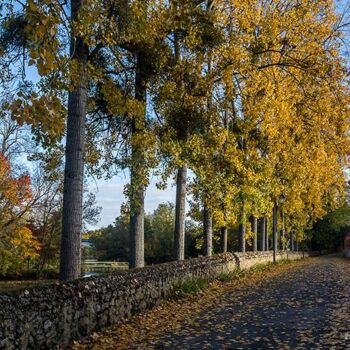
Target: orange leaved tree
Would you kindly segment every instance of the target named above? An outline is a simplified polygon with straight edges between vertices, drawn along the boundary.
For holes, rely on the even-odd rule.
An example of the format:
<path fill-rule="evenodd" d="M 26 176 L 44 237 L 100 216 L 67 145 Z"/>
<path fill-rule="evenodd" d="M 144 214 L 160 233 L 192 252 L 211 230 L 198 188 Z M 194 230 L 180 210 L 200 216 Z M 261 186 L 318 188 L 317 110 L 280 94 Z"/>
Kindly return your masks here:
<path fill-rule="evenodd" d="M 30 182 L 30 178 L 26 173 L 16 178 L 12 175 L 10 162 L 0 153 L 0 274 L 15 273 L 19 273 L 26 262 L 36 257 L 39 249 L 39 245 L 34 238 L 31 231 L 26 226 L 28 213 L 30 209 L 31 195 Z"/>

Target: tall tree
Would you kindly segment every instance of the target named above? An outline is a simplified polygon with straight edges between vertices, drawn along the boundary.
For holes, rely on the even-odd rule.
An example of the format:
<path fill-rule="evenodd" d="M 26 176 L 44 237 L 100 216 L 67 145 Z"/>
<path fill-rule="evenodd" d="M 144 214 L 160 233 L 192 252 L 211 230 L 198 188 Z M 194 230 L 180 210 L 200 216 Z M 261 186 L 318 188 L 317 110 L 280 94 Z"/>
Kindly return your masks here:
<path fill-rule="evenodd" d="M 171 30 L 170 38 L 172 43 L 173 61 L 165 70 L 166 74 L 159 90 L 157 100 L 158 110 L 165 120 L 166 137 L 162 137 L 161 143 L 166 146 L 170 142 L 177 147 L 170 150 L 164 147 L 168 162 L 167 167 L 171 169 L 170 173 L 175 172 L 176 182 L 176 200 L 175 207 L 176 215 L 174 235 L 174 259 L 183 260 L 184 256 L 185 228 L 187 180 L 188 161 L 186 145 L 190 136 L 197 132 L 201 124 L 200 110 L 204 93 L 200 85 L 199 76 L 203 61 L 202 53 L 206 48 L 207 42 L 205 26 L 211 26 L 210 21 L 204 21 L 205 8 L 201 5 L 206 1 L 193 2 L 178 0 L 170 2 Z"/>
<path fill-rule="evenodd" d="M 184 260 L 185 256 L 185 230 L 186 208 L 187 172 L 187 166 L 188 165 L 184 164 L 177 169 L 176 180 L 176 190 L 175 213 L 174 243 L 174 258 L 177 260 Z M 175 31 L 174 36 L 174 49 L 175 61 L 177 65 L 181 65 L 181 36 L 179 31 Z M 186 125 L 179 125 L 177 129 L 177 136 L 180 141 L 185 142 L 187 138 L 188 131 Z M 181 78 L 177 80 L 177 86 L 180 92 L 183 88 L 183 83 Z M 175 10 L 177 13 L 178 5 L 175 3 Z"/>
<path fill-rule="evenodd" d="M 144 155 L 144 150 L 140 144 L 136 143 L 132 144 L 131 167 L 131 178 L 129 199 L 130 203 L 130 268 L 143 267 L 144 265 L 144 203 L 145 189 L 141 179 L 143 178 L 145 164 Z M 144 70 L 146 64 L 145 59 L 142 53 L 138 53 L 136 59 L 135 86 L 135 99 L 140 102 L 143 107 L 143 110 L 141 118 L 134 117 L 132 121 L 132 136 L 137 137 L 138 133 L 142 133 L 145 128 L 145 120 L 147 85 L 147 79 Z"/>
<path fill-rule="evenodd" d="M 13 176 L 10 163 L 0 152 L 0 243 L 0 274 L 13 273 L 20 273 L 25 262 L 28 262 L 28 259 L 37 257 L 39 250 L 39 245 L 33 236 L 32 231 L 27 227 L 28 221 L 28 214 L 30 211 L 30 203 L 32 199 L 32 193 L 30 187 L 30 177 L 26 174 L 22 174 L 17 177 Z"/>
<path fill-rule="evenodd" d="M 85 126 L 88 78 L 87 73 L 87 66 L 89 51 L 84 39 L 73 29 L 71 35 L 71 45 L 70 52 L 72 59 L 72 63 L 77 65 L 77 69 L 74 81 L 72 81 L 72 89 L 69 93 L 68 100 L 68 109 L 64 179 L 61 246 L 60 267 L 60 279 L 65 280 L 74 279 L 80 277 L 81 251 L 82 211 L 83 195 L 84 173 L 85 131 Z M 71 21 L 76 23 L 83 5 L 83 0 L 71 0 Z"/>
<path fill-rule="evenodd" d="M 98 78 L 93 81 L 90 95 L 92 108 L 89 115 L 88 145 L 93 161 L 89 170 L 101 176 L 111 177 L 122 169 L 128 168 L 130 172 L 130 182 L 125 188 L 125 193 L 128 199 L 128 204 L 122 208 L 130 213 L 130 267 L 142 267 L 144 263 L 144 198 L 149 179 L 150 172 L 157 162 L 154 156 L 155 132 L 153 128 L 156 123 L 149 115 L 149 110 L 152 106 L 152 100 L 147 98 L 150 93 L 148 89 L 162 64 L 166 61 L 168 54 L 167 46 L 164 42 L 167 32 L 162 26 L 159 31 L 154 31 L 155 23 L 159 24 L 163 15 L 162 4 L 156 1 L 152 2 L 154 8 L 142 1 L 126 1 L 101 3 L 97 0 L 86 16 L 98 17 L 96 35 L 102 41 L 95 47 L 92 61 L 97 68 Z M 101 35 L 101 32 L 110 34 Z"/>

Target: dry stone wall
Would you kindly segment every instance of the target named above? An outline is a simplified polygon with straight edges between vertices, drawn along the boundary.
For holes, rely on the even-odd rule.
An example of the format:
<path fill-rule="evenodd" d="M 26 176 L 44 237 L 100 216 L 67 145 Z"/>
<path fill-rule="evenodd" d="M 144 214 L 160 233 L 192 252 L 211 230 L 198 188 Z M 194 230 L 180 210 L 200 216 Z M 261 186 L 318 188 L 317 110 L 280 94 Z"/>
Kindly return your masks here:
<path fill-rule="evenodd" d="M 202 277 L 210 280 L 225 272 L 232 271 L 238 267 L 243 268 L 248 268 L 257 263 L 272 261 L 272 252 L 267 252 L 251 253 L 220 254 L 210 257 L 203 257 L 177 262 L 167 263 L 124 272 L 103 275 L 64 283 L 60 283 L 13 292 L 0 295 L 0 349 L 12 350 L 29 349 L 57 349 L 65 347 L 73 340 L 79 339 L 93 332 L 113 324 L 117 324 L 144 310 L 149 309 L 168 298 L 174 286 L 180 282 L 193 277 Z M 299 258 L 303 255 L 299 253 L 289 253 L 288 258 Z M 284 254 L 279 254 L 278 258 L 287 258 Z"/>
<path fill-rule="evenodd" d="M 238 252 L 233 254 L 237 257 L 237 263 L 239 268 L 244 269 L 248 269 L 258 264 L 263 264 L 273 262 L 273 251 L 259 251 L 257 252 L 248 252 L 242 253 Z M 276 260 L 284 260 L 282 259 L 294 260 L 309 256 L 308 252 L 300 252 L 283 251 L 276 253 Z"/>

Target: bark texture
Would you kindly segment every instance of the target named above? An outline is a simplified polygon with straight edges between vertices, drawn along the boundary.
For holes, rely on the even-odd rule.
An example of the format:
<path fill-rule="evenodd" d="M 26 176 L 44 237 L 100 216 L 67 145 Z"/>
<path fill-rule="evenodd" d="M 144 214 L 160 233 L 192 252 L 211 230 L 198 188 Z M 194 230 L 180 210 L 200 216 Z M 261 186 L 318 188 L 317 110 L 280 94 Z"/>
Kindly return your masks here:
<path fill-rule="evenodd" d="M 266 237 L 265 250 L 268 251 L 269 251 L 270 246 L 269 243 L 269 238 L 268 221 L 268 217 L 266 217 L 264 218 L 265 226 L 265 239 Z"/>
<path fill-rule="evenodd" d="M 144 201 L 145 189 L 142 181 L 144 174 L 145 161 L 142 146 L 140 144 L 132 146 L 132 162 L 130 176 L 131 174 L 130 183 L 131 187 L 130 200 L 130 259 L 129 264 L 130 268 L 138 268 L 144 266 Z M 135 99 L 143 103 L 146 110 L 146 87 L 147 83 L 146 74 L 142 71 L 145 66 L 142 55 L 138 54 L 137 57 L 135 81 Z M 141 122 L 134 119 L 132 123 L 132 134 L 134 135 L 141 131 L 145 126 L 145 121 Z"/>
<path fill-rule="evenodd" d="M 241 223 L 239 226 L 239 251 L 241 252 L 245 252 L 246 250 L 245 238 L 246 234 L 246 227 L 245 223 Z"/>
<path fill-rule="evenodd" d="M 175 213 L 174 243 L 174 260 L 184 260 L 185 256 L 185 231 L 186 209 L 186 197 L 187 175 L 187 167 L 188 166 L 184 165 L 177 170 L 176 194 Z M 180 36 L 177 31 L 174 36 L 175 55 L 175 59 L 178 64 L 181 60 L 181 43 Z M 186 141 L 188 132 L 186 125 L 177 124 L 177 136 L 179 140 L 183 142 Z M 178 91 L 182 91 L 183 85 L 182 80 L 179 80 L 177 84 Z"/>
<path fill-rule="evenodd" d="M 88 58 L 88 48 L 84 43 L 82 38 L 72 35 L 71 40 L 71 58 L 79 63 L 79 76 L 76 82 L 73 82 L 74 86 L 68 97 L 68 108 L 65 161 L 63 200 L 62 226 L 61 243 L 60 268 L 60 280 L 66 280 L 75 279 L 80 276 L 81 254 L 82 207 L 83 197 L 84 161 L 85 137 L 85 126 L 87 91 L 87 85 L 86 66 Z M 82 6 L 82 0 L 71 0 L 71 20 L 75 21 Z"/>
<path fill-rule="evenodd" d="M 292 231 L 290 234 L 290 250 L 293 251 L 294 251 L 295 247 L 294 249 L 294 236 Z"/>
<path fill-rule="evenodd" d="M 281 239 L 280 237 L 281 244 L 280 246 L 282 250 L 285 250 L 286 246 L 285 248 L 285 216 L 283 208 L 281 211 L 281 225 L 282 223 L 281 232 Z"/>
<path fill-rule="evenodd" d="M 258 249 L 257 248 L 257 218 L 253 216 L 251 216 L 251 221 L 252 231 L 254 235 L 253 238 L 253 250 L 255 253 Z"/>
<path fill-rule="evenodd" d="M 182 166 L 184 167 L 179 168 L 177 173 L 176 194 L 175 217 L 174 242 L 174 256 L 175 260 L 184 260 L 185 256 L 185 236 L 186 202 L 186 195 L 187 173 L 187 166 Z"/>
<path fill-rule="evenodd" d="M 273 209 L 273 261 L 276 262 L 276 255 L 278 248 L 278 239 L 277 218 L 277 206 L 275 205 Z"/>
<path fill-rule="evenodd" d="M 227 243 L 228 235 L 228 231 L 226 226 L 222 226 L 224 227 L 221 227 L 221 243 L 222 253 L 226 253 L 227 251 Z"/>
<path fill-rule="evenodd" d="M 212 236 L 213 232 L 212 223 L 212 209 L 205 206 L 203 212 L 203 227 L 204 233 L 203 231 L 204 241 L 203 252 L 204 256 L 211 256 L 212 254 Z"/>
<path fill-rule="evenodd" d="M 266 241 L 265 232 L 266 234 L 265 227 L 265 218 L 261 218 L 260 220 L 259 218 L 260 234 L 260 251 L 265 251 L 265 245 Z"/>

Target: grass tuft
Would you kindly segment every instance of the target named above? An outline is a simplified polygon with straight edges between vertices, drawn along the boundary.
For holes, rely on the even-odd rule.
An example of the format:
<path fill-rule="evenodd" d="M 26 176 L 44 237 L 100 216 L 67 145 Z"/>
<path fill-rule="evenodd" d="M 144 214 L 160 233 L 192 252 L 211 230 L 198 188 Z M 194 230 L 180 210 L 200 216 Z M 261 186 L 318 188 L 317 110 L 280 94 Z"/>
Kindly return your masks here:
<path fill-rule="evenodd" d="M 208 287 L 209 283 L 206 279 L 199 277 L 193 277 L 174 286 L 172 293 L 172 298 L 177 299 L 178 299 L 186 297 L 190 295 L 194 295 L 199 293 Z"/>
<path fill-rule="evenodd" d="M 239 279 L 246 275 L 246 271 L 237 268 L 236 270 L 229 272 L 223 273 L 216 278 L 218 281 L 226 283 Z"/>

